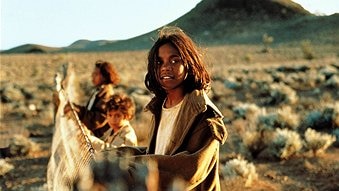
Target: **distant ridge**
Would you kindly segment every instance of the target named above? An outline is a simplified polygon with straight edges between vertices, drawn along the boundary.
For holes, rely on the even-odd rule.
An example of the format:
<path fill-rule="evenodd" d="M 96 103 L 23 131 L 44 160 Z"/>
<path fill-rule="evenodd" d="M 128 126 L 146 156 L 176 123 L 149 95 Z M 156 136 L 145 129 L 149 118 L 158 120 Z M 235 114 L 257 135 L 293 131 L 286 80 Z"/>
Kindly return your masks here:
<path fill-rule="evenodd" d="M 104 45 L 116 42 L 117 41 L 101 40 L 95 41 L 91 41 L 83 39 L 81 40 L 79 40 L 71 44 L 70 46 L 66 47 L 68 51 L 69 50 L 74 50 L 89 49 L 97 47 L 104 46 Z"/>
<path fill-rule="evenodd" d="M 25 44 L 8 50 L 2 51 L 2 53 L 50 53 L 57 52 L 61 50 L 62 50 L 62 48 L 58 48 L 45 46 L 41 45 L 33 44 Z"/>
<path fill-rule="evenodd" d="M 231 44 L 257 44 L 262 43 L 262 35 L 266 33 L 274 37 L 274 43 L 284 43 L 295 42 L 303 40 L 310 40 L 315 43 L 339 43 L 339 14 L 334 14 L 330 16 L 315 16 L 298 4 L 290 0 L 202 0 L 199 4 L 189 12 L 176 20 L 168 24 L 179 26 L 193 37 L 199 44 L 206 45 Z M 106 51 L 113 51 L 134 50 L 149 49 L 153 43 L 152 40 L 156 38 L 156 30 L 130 39 L 117 41 L 102 40 L 98 41 L 78 40 L 67 47 L 59 48 L 40 47 L 41 53 L 48 52 L 83 52 Z M 26 45 L 26 48 L 18 47 L 8 50 L 2 52 L 4 53 L 33 53 L 38 44 L 31 48 Z"/>

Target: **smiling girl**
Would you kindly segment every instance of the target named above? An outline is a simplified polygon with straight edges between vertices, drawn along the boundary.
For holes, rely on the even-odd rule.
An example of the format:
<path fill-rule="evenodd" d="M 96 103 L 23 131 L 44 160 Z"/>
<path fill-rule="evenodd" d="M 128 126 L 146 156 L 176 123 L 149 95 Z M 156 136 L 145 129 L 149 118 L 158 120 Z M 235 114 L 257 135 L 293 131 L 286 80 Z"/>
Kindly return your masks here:
<path fill-rule="evenodd" d="M 156 161 L 159 174 L 159 190 L 167 190 L 171 188 L 173 181 L 179 178 L 185 182 L 185 190 L 220 190 L 219 173 L 219 148 L 226 140 L 227 136 L 227 132 L 223 122 L 223 115 L 207 96 L 206 91 L 209 89 L 211 80 L 203 61 L 200 53 L 192 40 L 179 27 L 166 27 L 159 31 L 159 37 L 149 52 L 148 57 L 148 67 L 145 82 L 147 89 L 155 95 L 146 108 L 152 114 L 152 122 L 150 126 L 150 130 L 149 143 L 146 150 L 138 155 L 136 150 L 134 157 L 135 161 Z"/>

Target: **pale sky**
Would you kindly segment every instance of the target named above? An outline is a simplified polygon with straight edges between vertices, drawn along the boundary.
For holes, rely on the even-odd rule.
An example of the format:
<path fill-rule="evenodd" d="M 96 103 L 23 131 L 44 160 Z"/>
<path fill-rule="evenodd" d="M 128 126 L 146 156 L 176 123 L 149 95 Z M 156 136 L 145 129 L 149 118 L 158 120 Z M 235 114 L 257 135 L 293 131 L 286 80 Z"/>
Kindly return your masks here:
<path fill-rule="evenodd" d="M 169 23 L 175 20 L 195 7 L 202 0 L 0 0 L 1 14 L 1 18 L 0 22 L 1 26 L 0 33 L 1 38 L 0 45 L 0 50 L 5 50 L 28 43 L 37 44 L 54 47 L 62 47 L 67 46 L 76 41 L 81 39 L 94 40 L 121 40 L 130 38 L 144 34 Z M 310 12 L 320 14 L 331 14 L 339 12 L 339 0 L 294 0 Z"/>

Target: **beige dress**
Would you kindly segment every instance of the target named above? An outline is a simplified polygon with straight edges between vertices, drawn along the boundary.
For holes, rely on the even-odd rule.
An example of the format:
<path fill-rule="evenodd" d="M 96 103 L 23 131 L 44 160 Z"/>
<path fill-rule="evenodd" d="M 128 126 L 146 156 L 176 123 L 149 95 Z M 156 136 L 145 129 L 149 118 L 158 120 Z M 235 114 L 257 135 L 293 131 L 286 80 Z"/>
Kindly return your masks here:
<path fill-rule="evenodd" d="M 105 150 L 105 148 L 119 147 L 126 146 L 138 146 L 136 133 L 128 121 L 124 122 L 124 126 L 120 128 L 117 132 L 114 132 L 112 128 L 110 128 L 105 132 L 104 132 L 102 137 L 99 138 L 93 135 L 93 133 L 89 132 L 89 138 L 93 147 L 95 151 L 101 151 Z"/>
<path fill-rule="evenodd" d="M 126 121 L 122 127 L 116 132 L 114 132 L 112 128 L 106 131 L 102 137 L 100 137 L 101 140 L 105 140 L 103 141 L 110 146 L 117 146 L 115 147 L 124 146 L 137 146 L 137 137 L 134 130 L 128 121 Z"/>

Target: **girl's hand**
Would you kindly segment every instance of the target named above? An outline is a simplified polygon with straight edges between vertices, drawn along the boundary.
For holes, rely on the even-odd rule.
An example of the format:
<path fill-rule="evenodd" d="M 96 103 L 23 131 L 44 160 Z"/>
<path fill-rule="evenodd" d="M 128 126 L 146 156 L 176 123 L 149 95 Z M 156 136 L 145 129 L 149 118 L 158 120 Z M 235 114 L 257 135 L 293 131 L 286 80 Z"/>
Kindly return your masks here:
<path fill-rule="evenodd" d="M 64 115 L 68 115 L 68 113 L 72 111 L 72 106 L 71 108 L 70 102 L 67 102 L 67 103 L 64 108 Z"/>
<path fill-rule="evenodd" d="M 67 102 L 67 103 L 64 108 L 64 115 L 69 115 L 70 112 L 72 112 L 72 107 L 70 102 Z M 77 105 L 73 104 L 72 104 L 75 111 L 78 113 L 80 112 L 80 110 Z"/>

